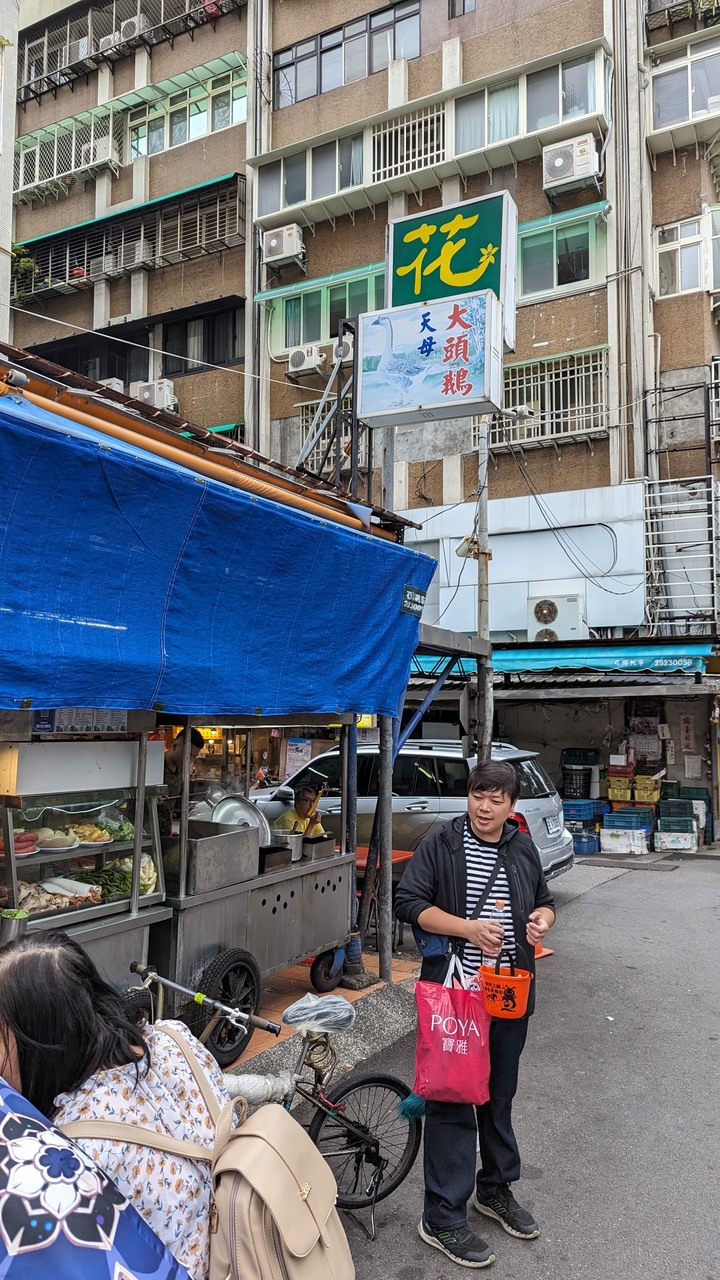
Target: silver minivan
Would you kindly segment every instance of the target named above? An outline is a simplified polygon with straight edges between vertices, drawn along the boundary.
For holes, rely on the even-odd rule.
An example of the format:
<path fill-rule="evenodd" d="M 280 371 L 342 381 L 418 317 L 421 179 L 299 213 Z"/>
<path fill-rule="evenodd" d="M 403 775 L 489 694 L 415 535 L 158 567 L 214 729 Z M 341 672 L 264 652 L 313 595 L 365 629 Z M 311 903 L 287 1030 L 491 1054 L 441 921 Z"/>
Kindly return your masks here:
<path fill-rule="evenodd" d="M 455 816 L 466 812 L 467 775 L 475 760 L 463 757 L 459 742 L 411 739 L 399 752 L 393 770 L 393 849 L 412 852 L 434 824 L 451 820 Z M 565 828 L 561 798 L 533 752 L 521 750 L 505 742 L 493 742 L 492 759 L 512 762 L 519 775 L 520 795 L 513 814 L 528 831 L 538 850 L 548 879 L 570 868 L 573 862 L 572 834 Z M 292 806 L 294 790 L 302 786 L 323 787 L 318 807 L 325 829 L 340 837 L 340 753 L 336 748 L 314 758 L 279 787 L 265 794 L 255 792 L 251 795 L 271 824 Z M 358 746 L 357 769 L 357 802 L 358 846 L 369 845 L 378 790 L 378 747 Z"/>

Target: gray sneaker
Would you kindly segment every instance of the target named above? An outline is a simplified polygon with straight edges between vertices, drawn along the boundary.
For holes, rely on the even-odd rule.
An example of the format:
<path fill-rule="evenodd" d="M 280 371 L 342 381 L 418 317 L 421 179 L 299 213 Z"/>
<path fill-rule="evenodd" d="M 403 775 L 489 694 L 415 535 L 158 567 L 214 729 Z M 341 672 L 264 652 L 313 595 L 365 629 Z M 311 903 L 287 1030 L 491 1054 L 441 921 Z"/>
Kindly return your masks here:
<path fill-rule="evenodd" d="M 541 1230 L 530 1213 L 519 1205 L 512 1194 L 509 1185 L 505 1184 L 497 1189 L 494 1195 L 481 1198 L 476 1188 L 471 1198 L 472 1207 L 482 1214 L 499 1222 L 505 1231 L 516 1238 L 530 1240 L 537 1238 Z"/>
<path fill-rule="evenodd" d="M 421 1220 L 418 1226 L 418 1232 L 421 1238 L 432 1247 L 437 1249 L 459 1265 L 468 1268 L 480 1269 L 491 1265 L 495 1260 L 495 1256 L 486 1242 L 465 1227 L 450 1230 L 436 1229 Z"/>

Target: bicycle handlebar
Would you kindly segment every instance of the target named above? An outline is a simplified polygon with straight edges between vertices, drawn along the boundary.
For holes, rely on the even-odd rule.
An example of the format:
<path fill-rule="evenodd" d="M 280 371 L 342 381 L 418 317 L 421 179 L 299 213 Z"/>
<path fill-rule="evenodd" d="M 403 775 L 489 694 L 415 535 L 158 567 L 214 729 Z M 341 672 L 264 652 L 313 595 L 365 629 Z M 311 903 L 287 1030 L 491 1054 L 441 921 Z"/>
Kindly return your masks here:
<path fill-rule="evenodd" d="M 203 994 L 180 985 L 160 976 L 153 966 L 144 966 L 139 962 L 130 962 L 130 972 L 137 974 L 145 985 L 152 982 L 188 996 L 196 1003 L 204 1006 L 226 1017 L 236 1025 L 240 1022 L 279 1036 L 282 1029 L 280 1025 L 221 1003 Z"/>

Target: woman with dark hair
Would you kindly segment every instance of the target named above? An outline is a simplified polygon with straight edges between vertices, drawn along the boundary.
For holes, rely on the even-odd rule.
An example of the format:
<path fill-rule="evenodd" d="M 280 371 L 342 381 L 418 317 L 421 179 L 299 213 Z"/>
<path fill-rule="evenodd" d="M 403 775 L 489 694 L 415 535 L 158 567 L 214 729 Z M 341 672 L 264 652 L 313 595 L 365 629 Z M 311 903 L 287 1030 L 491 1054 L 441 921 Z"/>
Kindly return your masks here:
<path fill-rule="evenodd" d="M 164 1023 L 136 1025 L 118 993 L 106 983 L 80 945 L 58 930 L 25 935 L 0 949 L 0 1075 L 59 1127 L 78 1121 L 127 1122 L 210 1148 L 214 1146 L 214 1124 L 181 1050 L 163 1030 Z M 80 1138 L 77 1143 L 119 1187 L 194 1280 L 206 1280 L 209 1264 L 210 1166 L 136 1144 L 108 1139 Z M 172 1022 L 172 1029 L 186 1038 L 206 1072 L 220 1106 L 229 1099 L 215 1061 L 181 1023 Z"/>

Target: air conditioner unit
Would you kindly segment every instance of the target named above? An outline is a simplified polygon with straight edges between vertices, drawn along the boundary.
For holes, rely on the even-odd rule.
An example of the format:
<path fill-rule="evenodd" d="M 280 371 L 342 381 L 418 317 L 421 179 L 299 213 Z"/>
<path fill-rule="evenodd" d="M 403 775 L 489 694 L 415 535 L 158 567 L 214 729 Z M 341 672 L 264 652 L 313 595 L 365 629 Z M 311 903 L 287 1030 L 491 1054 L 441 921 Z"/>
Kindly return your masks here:
<path fill-rule="evenodd" d="M 140 380 L 129 382 L 128 393 L 131 398 L 136 400 L 141 398 L 140 394 L 141 388 L 147 385 L 144 381 Z"/>
<path fill-rule="evenodd" d="M 104 53 L 118 45 L 121 41 L 120 33 L 116 31 L 110 34 L 100 38 L 98 45 L 98 53 Z"/>
<path fill-rule="evenodd" d="M 588 628 L 584 618 L 585 610 L 585 602 L 582 595 L 547 595 L 528 598 L 527 625 L 528 642 L 538 641 L 553 642 L 561 640 L 573 640 L 588 637 Z"/>
<path fill-rule="evenodd" d="M 544 147 L 542 155 L 543 173 L 543 187 L 545 191 L 555 191 L 584 185 L 599 174 L 599 159 L 593 134 L 585 134 L 563 142 Z"/>
<path fill-rule="evenodd" d="M 167 379 L 159 379 L 155 381 L 139 384 L 139 392 L 136 398 L 156 408 L 174 410 L 177 406 L 177 400 L 175 396 L 173 382 Z"/>
<path fill-rule="evenodd" d="M 149 260 L 150 254 L 149 247 L 141 241 L 125 243 L 118 252 L 118 265 L 125 269 L 130 269 L 147 264 Z"/>
<path fill-rule="evenodd" d="M 333 345 L 332 359 L 335 363 L 339 358 L 344 364 L 352 363 L 354 350 L 354 337 L 350 334 L 345 334 L 341 340 Z"/>
<path fill-rule="evenodd" d="M 100 384 L 122 394 L 124 391 L 124 384 L 122 380 L 118 378 L 110 378 L 106 379 L 101 379 Z"/>
<path fill-rule="evenodd" d="M 87 58 L 90 52 L 90 39 L 86 36 L 70 42 L 64 53 L 63 67 L 68 67 Z"/>
<path fill-rule="evenodd" d="M 291 349 L 288 356 L 288 372 L 294 374 L 322 372 L 325 364 L 325 355 L 319 347 L 315 345 Z"/>
<path fill-rule="evenodd" d="M 81 166 L 109 163 L 119 165 L 120 161 L 119 154 L 110 137 L 98 138 L 95 142 L 84 144 L 81 151 Z"/>
<path fill-rule="evenodd" d="M 115 254 L 106 254 L 89 261 L 89 275 L 92 280 L 99 280 L 104 279 L 107 275 L 115 270 Z"/>
<path fill-rule="evenodd" d="M 263 232 L 263 264 L 277 264 L 305 256 L 304 242 L 301 228 L 295 223 L 270 231 Z"/>
<path fill-rule="evenodd" d="M 128 41 L 138 37 L 150 29 L 151 23 L 145 14 L 141 12 L 136 16 L 126 20 L 121 24 L 120 35 L 122 41 Z"/>

